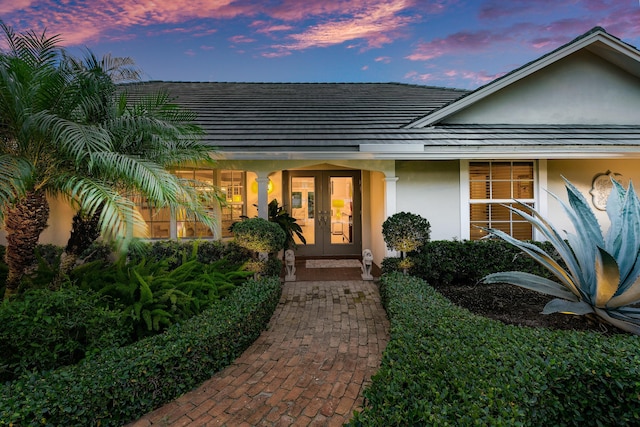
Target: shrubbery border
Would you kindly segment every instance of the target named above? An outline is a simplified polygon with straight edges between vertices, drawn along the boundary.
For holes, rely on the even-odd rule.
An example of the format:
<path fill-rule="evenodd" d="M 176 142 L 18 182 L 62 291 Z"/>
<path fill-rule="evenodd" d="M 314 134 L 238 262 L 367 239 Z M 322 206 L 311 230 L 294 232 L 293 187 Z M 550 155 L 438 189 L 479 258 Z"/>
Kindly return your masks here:
<path fill-rule="evenodd" d="M 419 425 L 456 426 L 488 425 L 495 426 L 532 426 L 547 425 L 570 426 L 640 425 L 640 343 L 636 337 L 624 335 L 606 336 L 591 332 L 557 331 L 508 325 L 476 315 L 456 306 L 438 293 L 423 280 L 398 273 L 384 275 L 380 283 L 381 296 L 391 323 L 391 339 L 384 352 L 381 368 L 373 377 L 371 385 L 364 391 L 366 406 L 363 411 L 355 414 L 349 426 L 396 426 Z"/>
<path fill-rule="evenodd" d="M 151 337 L 125 347 L 108 350 L 79 364 L 20 379 L 0 387 L 0 425 L 26 425 L 105 426 L 120 425 L 133 420 L 192 389 L 232 362 L 257 338 L 272 316 L 281 295 L 281 282 L 276 276 L 248 282 L 235 290 L 230 296 L 199 315 L 181 324 L 174 325 L 163 334 Z"/>

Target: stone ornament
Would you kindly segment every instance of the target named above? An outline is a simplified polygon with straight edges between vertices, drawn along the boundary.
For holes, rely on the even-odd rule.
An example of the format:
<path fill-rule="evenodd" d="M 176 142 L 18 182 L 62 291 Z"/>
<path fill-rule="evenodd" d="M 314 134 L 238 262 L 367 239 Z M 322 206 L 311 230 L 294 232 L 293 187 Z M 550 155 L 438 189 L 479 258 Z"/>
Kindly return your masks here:
<path fill-rule="evenodd" d="M 293 250 L 289 249 L 285 251 L 285 262 L 286 272 L 285 281 L 295 281 L 296 279 L 295 272 L 296 274 L 295 259 L 295 254 Z"/>
<path fill-rule="evenodd" d="M 602 211 L 606 210 L 607 200 L 613 186 L 611 179 L 614 179 L 625 187 L 628 186 L 622 174 L 612 172 L 607 169 L 607 172 L 598 174 L 592 179 L 592 187 L 589 192 L 592 197 L 592 202 L 595 208 Z"/>
<path fill-rule="evenodd" d="M 361 276 L 363 280 L 367 280 L 369 281 L 374 279 L 371 273 L 372 269 L 373 261 L 373 255 L 371 249 L 365 249 L 362 253 L 362 267 L 361 265 L 362 272 Z"/>

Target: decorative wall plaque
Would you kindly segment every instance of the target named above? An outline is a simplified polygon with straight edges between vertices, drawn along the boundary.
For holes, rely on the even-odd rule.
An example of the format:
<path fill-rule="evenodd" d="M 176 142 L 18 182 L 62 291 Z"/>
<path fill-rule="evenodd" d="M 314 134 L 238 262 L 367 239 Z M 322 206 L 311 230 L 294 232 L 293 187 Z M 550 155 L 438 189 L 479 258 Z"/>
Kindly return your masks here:
<path fill-rule="evenodd" d="M 612 179 L 614 179 L 626 187 L 626 183 L 622 174 L 612 172 L 607 169 L 607 172 L 598 174 L 593 178 L 592 185 L 590 192 L 592 198 L 592 202 L 595 208 L 599 210 L 606 210 L 607 200 L 611 191 L 613 186 Z"/>

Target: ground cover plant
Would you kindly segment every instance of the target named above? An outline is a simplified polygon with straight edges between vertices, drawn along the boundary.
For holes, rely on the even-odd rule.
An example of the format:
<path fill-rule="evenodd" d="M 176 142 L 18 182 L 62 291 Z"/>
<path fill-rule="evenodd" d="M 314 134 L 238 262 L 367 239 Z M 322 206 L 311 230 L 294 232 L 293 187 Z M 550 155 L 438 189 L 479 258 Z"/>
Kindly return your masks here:
<path fill-rule="evenodd" d="M 382 366 L 364 393 L 366 405 L 364 410 L 355 414 L 349 426 L 396 426 L 419 425 L 458 426 L 484 425 L 501 426 L 536 426 L 543 425 L 574 426 L 637 425 L 640 421 L 637 409 L 640 404 L 639 342 L 633 336 L 622 334 L 610 336 L 592 332 L 565 331 L 514 326 L 476 315 L 452 303 L 421 279 L 396 273 L 384 274 L 381 283 L 381 296 L 391 322 L 391 340 L 384 352 Z"/>

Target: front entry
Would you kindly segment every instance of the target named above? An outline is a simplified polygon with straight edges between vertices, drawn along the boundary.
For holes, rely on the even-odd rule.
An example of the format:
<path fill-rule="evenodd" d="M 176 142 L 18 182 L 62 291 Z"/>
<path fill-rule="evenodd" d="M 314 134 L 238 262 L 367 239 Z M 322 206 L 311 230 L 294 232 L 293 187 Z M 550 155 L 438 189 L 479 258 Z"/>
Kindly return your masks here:
<path fill-rule="evenodd" d="M 302 244 L 296 236 L 296 255 L 301 256 L 360 256 L 362 248 L 361 225 L 361 196 L 360 192 L 361 172 L 353 170 L 342 170 L 338 171 L 289 171 L 288 176 L 288 204 L 287 209 L 301 227 L 307 244 Z"/>

